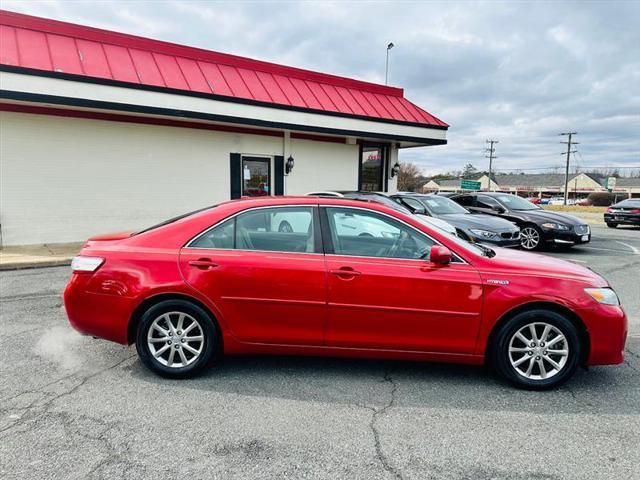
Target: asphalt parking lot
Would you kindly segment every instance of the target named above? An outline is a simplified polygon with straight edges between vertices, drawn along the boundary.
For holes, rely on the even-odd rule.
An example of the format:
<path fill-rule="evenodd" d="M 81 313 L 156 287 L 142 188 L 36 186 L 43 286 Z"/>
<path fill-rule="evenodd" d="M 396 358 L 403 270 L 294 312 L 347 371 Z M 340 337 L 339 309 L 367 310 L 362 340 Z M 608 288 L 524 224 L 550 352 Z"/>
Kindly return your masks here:
<path fill-rule="evenodd" d="M 640 230 L 594 228 L 594 241 L 587 246 L 548 253 L 587 265 L 607 277 L 622 299 L 631 323 L 625 364 L 581 371 L 560 390 L 541 393 L 513 390 L 484 369 L 462 366 L 399 362 L 278 357 L 229 357 L 221 365 L 192 381 L 163 380 L 147 372 L 138 361 L 134 349 L 77 335 L 67 324 L 60 295 L 69 274 L 68 267 L 1 272 L 0 427 L 0 479 L 176 478 L 207 479 L 217 478 L 482 479 L 583 479 L 638 478 L 640 458 Z"/>

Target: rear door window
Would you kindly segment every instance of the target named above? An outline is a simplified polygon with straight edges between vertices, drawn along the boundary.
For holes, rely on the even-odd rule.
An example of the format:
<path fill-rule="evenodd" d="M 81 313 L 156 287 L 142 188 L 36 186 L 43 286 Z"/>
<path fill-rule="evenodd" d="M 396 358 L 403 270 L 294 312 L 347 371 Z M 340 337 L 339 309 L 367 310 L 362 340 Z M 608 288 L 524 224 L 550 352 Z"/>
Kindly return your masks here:
<path fill-rule="evenodd" d="M 314 253 L 320 249 L 317 243 L 314 207 L 275 207 L 277 208 L 254 209 L 240 214 L 209 230 L 193 241 L 189 246 L 197 248 L 228 248 L 244 250 L 309 253 Z"/>

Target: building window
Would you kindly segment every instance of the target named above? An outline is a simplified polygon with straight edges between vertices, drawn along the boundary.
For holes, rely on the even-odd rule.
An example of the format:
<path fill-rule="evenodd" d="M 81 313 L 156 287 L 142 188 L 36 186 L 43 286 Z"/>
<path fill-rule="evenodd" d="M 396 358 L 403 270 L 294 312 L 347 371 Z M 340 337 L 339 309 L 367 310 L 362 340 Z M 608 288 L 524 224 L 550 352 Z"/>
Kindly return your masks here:
<path fill-rule="evenodd" d="M 359 175 L 359 190 L 364 191 L 386 191 L 385 181 L 386 147 L 381 145 L 362 145 L 360 150 Z"/>
<path fill-rule="evenodd" d="M 271 192 L 271 159 L 267 157 L 257 157 L 243 156 L 241 173 L 242 177 L 242 196 L 254 197 L 259 196 L 268 196 Z"/>

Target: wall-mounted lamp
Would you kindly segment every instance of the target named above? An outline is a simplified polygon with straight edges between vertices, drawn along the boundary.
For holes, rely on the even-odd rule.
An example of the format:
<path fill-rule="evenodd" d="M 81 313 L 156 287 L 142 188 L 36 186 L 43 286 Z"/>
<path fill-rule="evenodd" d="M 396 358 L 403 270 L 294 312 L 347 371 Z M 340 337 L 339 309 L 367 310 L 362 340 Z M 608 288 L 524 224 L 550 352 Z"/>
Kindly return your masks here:
<path fill-rule="evenodd" d="M 294 158 L 290 155 L 287 160 L 285 166 L 285 172 L 288 176 L 293 169 L 295 164 L 295 162 Z"/>
<path fill-rule="evenodd" d="M 391 169 L 390 174 L 391 178 L 398 175 L 400 171 L 400 164 L 397 162 L 396 162 Z"/>

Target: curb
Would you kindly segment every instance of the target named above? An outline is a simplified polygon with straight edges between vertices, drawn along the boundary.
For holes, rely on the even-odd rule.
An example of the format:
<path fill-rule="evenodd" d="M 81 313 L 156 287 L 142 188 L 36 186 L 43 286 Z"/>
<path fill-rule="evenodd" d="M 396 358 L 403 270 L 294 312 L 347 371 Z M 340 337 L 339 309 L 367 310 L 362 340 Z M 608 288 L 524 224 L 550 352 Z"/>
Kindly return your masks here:
<path fill-rule="evenodd" d="M 24 262 L 11 262 L 0 264 L 0 271 L 7 271 L 28 269 L 45 268 L 50 267 L 65 266 L 69 266 L 71 263 L 72 257 L 64 258 L 54 259 L 42 261 Z"/>

